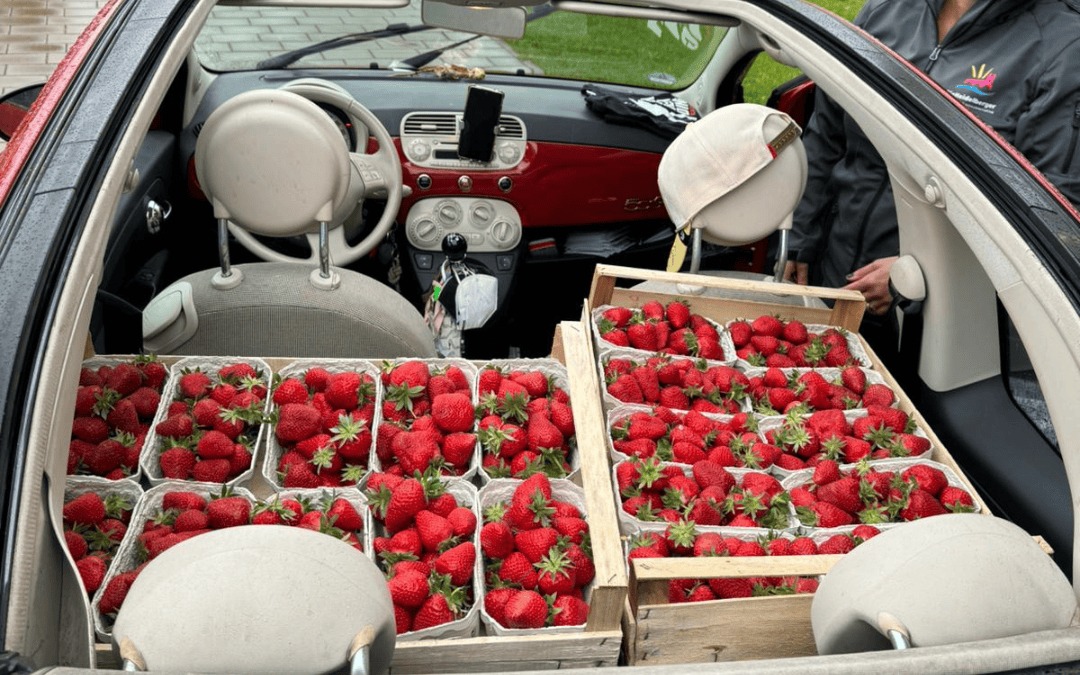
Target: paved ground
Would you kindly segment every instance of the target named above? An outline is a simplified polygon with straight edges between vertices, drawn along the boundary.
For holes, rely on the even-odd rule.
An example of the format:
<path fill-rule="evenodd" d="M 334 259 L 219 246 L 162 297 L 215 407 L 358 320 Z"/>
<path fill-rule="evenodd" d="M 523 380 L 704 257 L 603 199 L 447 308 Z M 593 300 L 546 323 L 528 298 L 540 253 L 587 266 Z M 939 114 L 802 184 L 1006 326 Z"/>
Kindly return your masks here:
<path fill-rule="evenodd" d="M 0 0 L 0 95 L 25 85 L 44 81 L 63 57 L 68 48 L 106 0 Z"/>

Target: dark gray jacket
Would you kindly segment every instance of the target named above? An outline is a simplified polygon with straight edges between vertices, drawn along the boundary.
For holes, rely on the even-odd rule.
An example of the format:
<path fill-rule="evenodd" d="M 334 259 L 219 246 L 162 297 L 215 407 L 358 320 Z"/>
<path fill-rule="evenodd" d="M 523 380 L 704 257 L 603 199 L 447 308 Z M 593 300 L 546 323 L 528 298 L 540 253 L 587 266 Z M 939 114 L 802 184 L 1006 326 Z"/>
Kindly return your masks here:
<path fill-rule="evenodd" d="M 979 0 L 938 44 L 936 17 L 943 0 L 869 0 L 854 21 L 928 75 L 1019 150 L 1075 204 L 1080 204 L 1080 13 L 1076 0 Z M 813 115 L 804 134 L 810 168 L 806 193 L 797 210 L 790 245 L 793 259 L 810 263 L 812 283 L 841 287 L 847 274 L 876 259 L 898 254 L 897 224 L 891 191 L 884 162 L 852 119 L 819 89 Z"/>

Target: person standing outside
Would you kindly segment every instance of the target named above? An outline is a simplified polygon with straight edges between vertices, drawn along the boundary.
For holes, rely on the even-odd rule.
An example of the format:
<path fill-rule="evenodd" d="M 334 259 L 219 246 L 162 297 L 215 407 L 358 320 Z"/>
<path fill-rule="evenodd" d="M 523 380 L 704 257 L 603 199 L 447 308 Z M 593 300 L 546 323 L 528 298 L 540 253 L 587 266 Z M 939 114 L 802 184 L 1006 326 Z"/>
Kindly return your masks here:
<path fill-rule="evenodd" d="M 853 21 L 924 72 L 1028 158 L 1073 204 L 1080 204 L 1080 0 L 869 0 Z M 899 251 L 898 229 L 891 187 L 884 162 L 852 119 L 819 89 L 814 111 L 803 137 L 809 162 L 808 186 L 796 211 L 784 277 L 797 283 L 841 287 L 862 292 L 869 306 L 862 333 L 873 343 L 885 336 L 895 337 L 884 315 L 889 308 L 888 272 Z"/>

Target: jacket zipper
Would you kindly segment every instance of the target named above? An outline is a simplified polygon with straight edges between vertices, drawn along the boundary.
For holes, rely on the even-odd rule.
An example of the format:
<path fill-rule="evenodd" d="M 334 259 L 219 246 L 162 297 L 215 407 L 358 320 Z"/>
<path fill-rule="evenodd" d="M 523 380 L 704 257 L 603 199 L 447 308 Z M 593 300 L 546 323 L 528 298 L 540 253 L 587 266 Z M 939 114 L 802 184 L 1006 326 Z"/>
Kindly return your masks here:
<path fill-rule="evenodd" d="M 1080 101 L 1078 101 L 1074 109 L 1071 125 L 1072 127 L 1071 141 L 1064 162 L 1062 170 L 1064 174 L 1070 170 L 1077 148 L 1078 140 L 1080 140 Z"/>

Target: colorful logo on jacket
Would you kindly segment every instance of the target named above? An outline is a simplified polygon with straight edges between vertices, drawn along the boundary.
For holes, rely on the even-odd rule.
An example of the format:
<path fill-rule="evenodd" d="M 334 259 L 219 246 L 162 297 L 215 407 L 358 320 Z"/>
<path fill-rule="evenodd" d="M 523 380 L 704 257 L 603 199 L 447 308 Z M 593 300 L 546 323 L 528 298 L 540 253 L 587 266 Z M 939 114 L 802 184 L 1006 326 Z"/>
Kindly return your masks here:
<path fill-rule="evenodd" d="M 986 96 L 992 90 L 996 77 L 993 68 L 987 68 L 986 64 L 981 64 L 977 70 L 974 64 L 971 68 L 971 77 L 964 80 L 963 84 L 956 85 L 956 88 L 971 91 L 982 96 Z"/>

